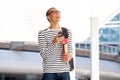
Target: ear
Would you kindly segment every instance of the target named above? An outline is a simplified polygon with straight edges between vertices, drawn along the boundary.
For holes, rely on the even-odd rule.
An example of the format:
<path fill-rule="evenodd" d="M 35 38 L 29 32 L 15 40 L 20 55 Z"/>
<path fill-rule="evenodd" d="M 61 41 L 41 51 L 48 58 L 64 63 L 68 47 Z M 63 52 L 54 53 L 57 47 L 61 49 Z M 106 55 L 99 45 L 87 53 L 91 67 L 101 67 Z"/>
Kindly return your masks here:
<path fill-rule="evenodd" d="M 51 17 L 47 16 L 47 19 L 50 20 L 50 18 Z"/>

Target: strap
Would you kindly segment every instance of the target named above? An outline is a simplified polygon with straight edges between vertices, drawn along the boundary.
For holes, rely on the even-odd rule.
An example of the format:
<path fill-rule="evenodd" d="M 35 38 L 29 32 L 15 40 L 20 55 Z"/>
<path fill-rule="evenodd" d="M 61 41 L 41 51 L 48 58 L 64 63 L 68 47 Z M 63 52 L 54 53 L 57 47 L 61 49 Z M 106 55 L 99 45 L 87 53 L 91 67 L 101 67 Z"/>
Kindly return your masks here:
<path fill-rule="evenodd" d="M 62 29 L 63 34 L 65 38 L 68 38 L 68 32 L 67 28 L 62 27 L 61 29 Z"/>

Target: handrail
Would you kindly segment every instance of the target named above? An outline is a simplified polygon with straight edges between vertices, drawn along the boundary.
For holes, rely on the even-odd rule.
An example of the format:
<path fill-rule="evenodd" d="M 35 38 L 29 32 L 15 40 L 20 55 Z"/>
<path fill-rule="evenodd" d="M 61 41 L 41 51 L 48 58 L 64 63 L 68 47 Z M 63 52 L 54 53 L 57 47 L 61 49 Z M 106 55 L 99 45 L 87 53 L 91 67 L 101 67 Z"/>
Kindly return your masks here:
<path fill-rule="evenodd" d="M 118 55 L 120 51 L 120 48 L 115 46 L 112 46 L 101 44 L 99 46 L 99 51 L 103 53 L 113 54 Z M 83 50 L 90 51 L 90 44 L 86 43 L 76 43 L 76 49 L 82 49 Z"/>

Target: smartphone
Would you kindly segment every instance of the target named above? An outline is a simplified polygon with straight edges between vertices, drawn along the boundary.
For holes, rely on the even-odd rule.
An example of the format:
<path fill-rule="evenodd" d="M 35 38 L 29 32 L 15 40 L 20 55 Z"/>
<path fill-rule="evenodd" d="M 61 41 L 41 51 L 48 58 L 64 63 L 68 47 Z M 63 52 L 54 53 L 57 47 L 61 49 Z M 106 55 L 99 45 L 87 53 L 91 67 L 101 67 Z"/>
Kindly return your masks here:
<path fill-rule="evenodd" d="M 62 35 L 58 36 L 59 37 L 63 36 L 63 32 L 61 32 L 57 33 Z"/>

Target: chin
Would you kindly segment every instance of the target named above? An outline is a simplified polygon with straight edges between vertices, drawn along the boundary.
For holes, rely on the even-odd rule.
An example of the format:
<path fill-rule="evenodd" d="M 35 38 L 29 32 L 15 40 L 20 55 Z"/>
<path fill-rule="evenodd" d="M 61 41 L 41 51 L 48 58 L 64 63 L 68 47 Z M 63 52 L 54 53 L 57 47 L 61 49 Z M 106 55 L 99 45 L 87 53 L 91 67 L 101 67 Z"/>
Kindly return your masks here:
<path fill-rule="evenodd" d="M 59 19 L 57 20 L 56 21 L 56 22 L 60 22 L 60 19 Z"/>

